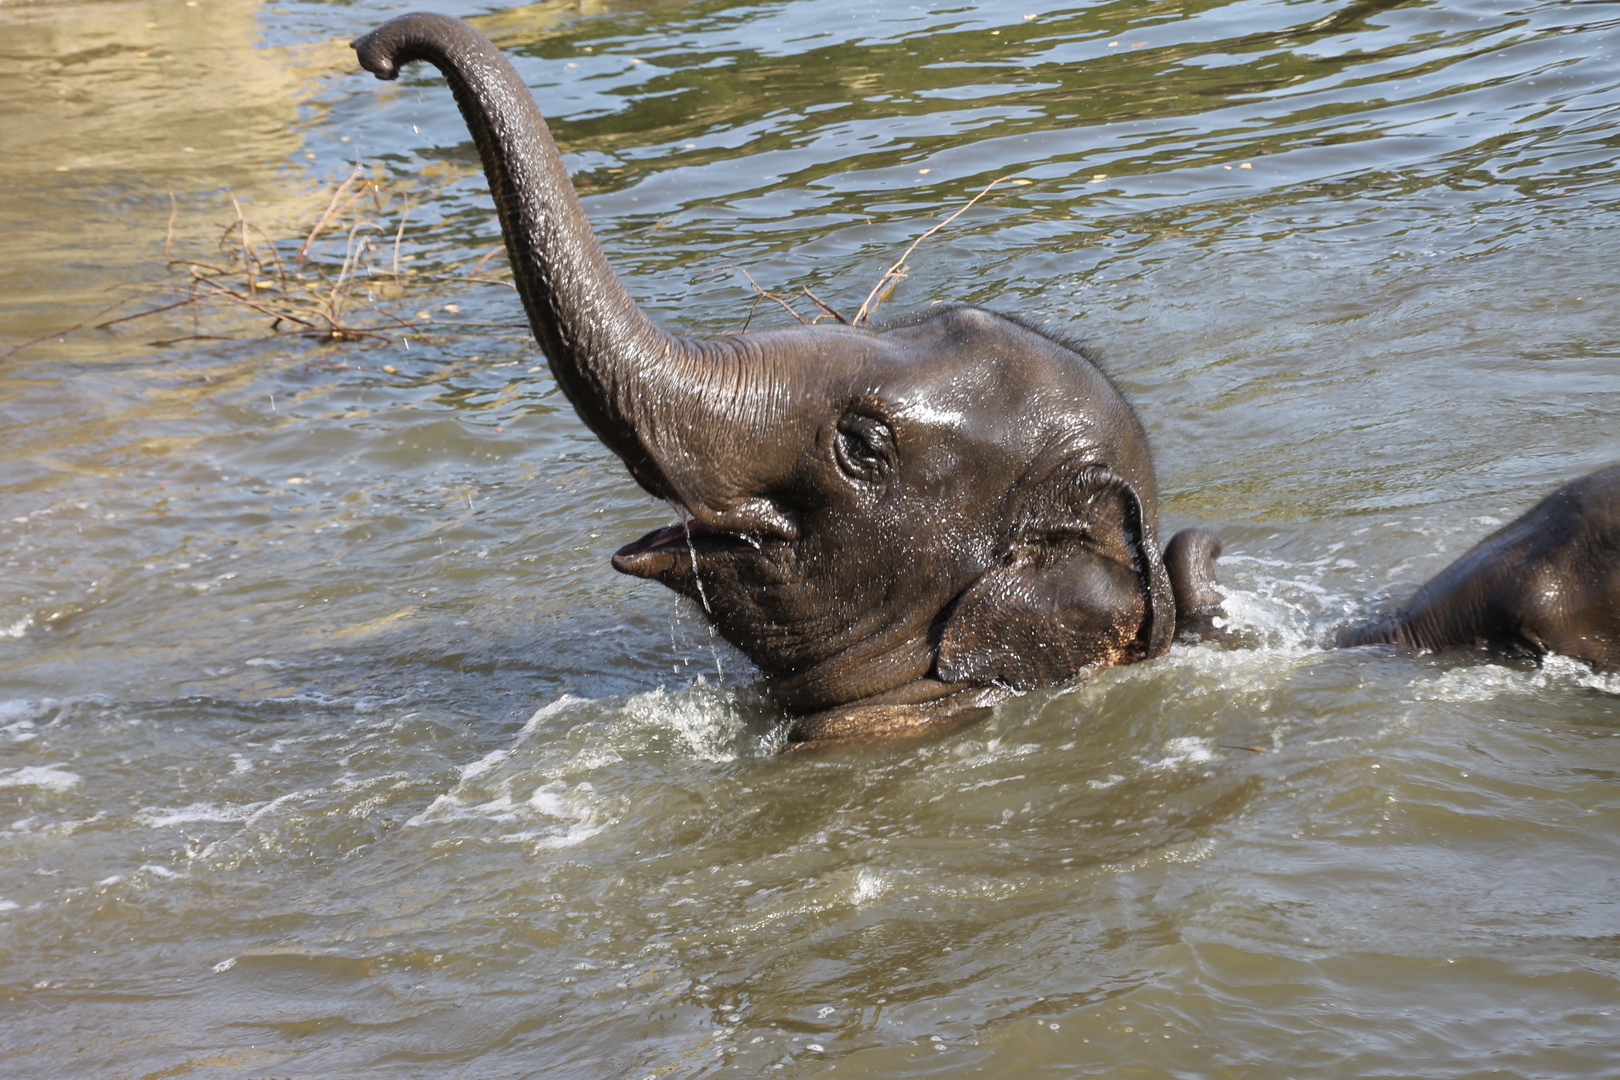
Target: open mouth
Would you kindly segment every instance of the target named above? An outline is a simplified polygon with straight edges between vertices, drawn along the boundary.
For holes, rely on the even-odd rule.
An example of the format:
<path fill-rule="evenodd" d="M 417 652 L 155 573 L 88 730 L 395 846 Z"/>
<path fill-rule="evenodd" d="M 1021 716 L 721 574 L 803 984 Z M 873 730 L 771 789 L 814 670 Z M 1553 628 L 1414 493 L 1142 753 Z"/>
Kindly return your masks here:
<path fill-rule="evenodd" d="M 644 578 L 659 578 L 674 568 L 681 554 L 692 556 L 699 551 L 759 551 L 759 543 L 748 535 L 714 529 L 697 520 L 682 524 L 675 524 L 655 530 L 619 549 L 612 557 L 612 565 L 620 572 Z"/>

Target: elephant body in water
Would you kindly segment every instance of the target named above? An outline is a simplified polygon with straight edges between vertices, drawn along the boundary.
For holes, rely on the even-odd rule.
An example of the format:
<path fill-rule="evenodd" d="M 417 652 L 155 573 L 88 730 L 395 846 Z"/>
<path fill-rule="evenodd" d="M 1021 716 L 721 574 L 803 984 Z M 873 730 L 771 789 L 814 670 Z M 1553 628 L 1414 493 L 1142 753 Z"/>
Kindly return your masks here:
<path fill-rule="evenodd" d="M 678 506 L 690 519 L 627 544 L 612 559 L 617 570 L 660 582 L 700 603 L 721 633 L 757 663 L 773 698 L 798 718 L 792 738 L 818 739 L 906 729 L 1014 690 L 1061 683 L 1089 668 L 1134 662 L 1165 653 L 1177 626 L 1174 587 L 1212 581 L 1208 544 L 1181 544 L 1168 567 L 1160 548 L 1156 482 L 1143 431 L 1129 406 L 1084 351 L 1008 317 L 969 307 L 939 308 L 874 329 L 818 325 L 700 340 L 669 335 L 645 318 L 606 263 L 534 99 L 504 56 L 475 30 L 449 17 L 417 13 L 395 19 L 354 43 L 363 67 L 388 80 L 412 60 L 426 60 L 445 74 L 483 160 L 523 304 L 557 382 L 586 424 L 622 459 L 643 489 Z"/>
<path fill-rule="evenodd" d="M 1601 671 L 1620 671 L 1620 464 L 1565 484 L 1518 519 L 1488 537 L 1422 587 L 1402 606 L 1342 632 L 1340 646 L 1387 644 L 1426 649 L 1479 648 L 1501 658 L 1538 660 L 1549 652 L 1568 656 Z"/>
<path fill-rule="evenodd" d="M 622 459 L 643 489 L 678 506 L 690 520 L 649 534 L 613 555 L 618 571 L 658 581 L 701 604 L 720 632 L 757 664 L 774 699 L 796 718 L 790 739 L 804 741 L 899 733 L 972 712 L 1008 692 L 1065 682 L 1089 669 L 1144 660 L 1165 653 L 1178 627 L 1197 632 L 1220 625 L 1213 566 L 1221 541 L 1206 529 L 1180 533 L 1161 554 L 1155 477 L 1143 431 L 1129 406 L 1085 351 L 1013 318 L 970 307 L 940 308 L 878 328 L 818 325 L 700 340 L 669 335 L 646 319 L 607 264 L 532 95 L 500 51 L 465 23 L 444 16 L 413 13 L 393 20 L 354 42 L 363 67 L 388 80 L 407 62 L 425 60 L 444 72 L 481 155 L 526 313 L 557 382 L 585 424 Z M 1500 595 L 1483 583 L 1522 548 L 1509 527 L 1421 594 L 1422 603 L 1349 634 L 1349 642 L 1394 641 L 1437 648 L 1468 632 L 1471 597 Z M 1609 552 L 1608 619 L 1582 623 L 1607 641 L 1605 653 L 1574 650 L 1556 633 L 1521 637 L 1573 655 L 1616 658 L 1613 551 Z M 1545 560 L 1554 576 L 1574 558 L 1553 552 Z"/>

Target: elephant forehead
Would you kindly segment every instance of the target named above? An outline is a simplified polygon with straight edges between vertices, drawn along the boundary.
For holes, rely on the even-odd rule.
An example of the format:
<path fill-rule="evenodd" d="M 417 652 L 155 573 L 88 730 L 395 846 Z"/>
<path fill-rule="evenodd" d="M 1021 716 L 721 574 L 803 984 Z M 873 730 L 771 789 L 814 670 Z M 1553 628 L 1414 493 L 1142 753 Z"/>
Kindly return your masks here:
<path fill-rule="evenodd" d="M 1134 483 L 1147 466 L 1145 440 L 1129 406 L 1105 376 L 1086 356 L 1017 322 L 977 308 L 949 308 L 925 312 L 876 331 L 837 327 L 804 328 L 748 336 L 765 364 L 748 366 L 764 385 L 745 397 L 751 414 L 782 438 L 800 438 L 851 406 L 869 405 L 893 420 L 902 450 L 926 457 L 929 470 L 943 478 L 958 464 L 988 469 L 999 456 L 1011 468 L 1057 445 L 1119 467 Z"/>
<path fill-rule="evenodd" d="M 1060 444 L 1067 454 L 1093 452 L 1099 460 L 1111 462 L 1140 456 L 1141 433 L 1128 406 L 1103 376 L 1082 357 L 1072 355 L 966 357 L 947 363 L 936 358 L 898 367 L 874 392 L 897 422 L 896 435 L 903 448 L 972 454 L 982 458 L 1004 456 L 1010 465 L 1031 459 Z"/>
<path fill-rule="evenodd" d="M 1103 379 L 1040 377 L 1047 373 L 1020 371 L 1008 373 L 1002 364 L 949 371 L 907 370 L 888 380 L 875 393 L 905 428 L 957 430 L 1011 446 L 1045 442 L 1055 433 L 1093 434 L 1104 442 L 1128 428 L 1129 410 Z"/>
<path fill-rule="evenodd" d="M 954 308 L 913 324 L 898 326 L 884 333 L 885 354 L 878 373 L 887 395 L 918 418 L 960 422 L 973 414 L 1019 418 L 1026 423 L 1055 422 L 1099 425 L 1118 422 L 1130 414 L 1127 405 L 1097 367 L 1077 350 L 996 314 L 972 308 Z"/>

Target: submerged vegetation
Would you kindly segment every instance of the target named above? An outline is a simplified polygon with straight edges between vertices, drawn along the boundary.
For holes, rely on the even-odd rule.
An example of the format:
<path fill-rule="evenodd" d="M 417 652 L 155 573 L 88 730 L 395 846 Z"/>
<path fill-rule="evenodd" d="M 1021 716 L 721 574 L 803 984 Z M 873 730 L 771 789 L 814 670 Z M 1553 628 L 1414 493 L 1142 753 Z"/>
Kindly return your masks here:
<path fill-rule="evenodd" d="M 476 322 L 442 317 L 412 302 L 429 282 L 441 287 L 444 280 L 511 286 L 499 263 L 505 247 L 491 248 L 463 274 L 454 265 L 439 273 L 419 272 L 407 264 L 416 257 L 403 251 L 414 199 L 406 189 L 357 167 L 333 188 L 307 228 L 280 237 L 248 217 L 234 195 L 229 198 L 233 219 L 213 224 L 211 244 L 195 245 L 176 239 L 179 203 L 172 195 L 163 246 L 161 275 L 155 280 L 114 285 L 119 299 L 83 322 L 0 352 L 1 360 L 29 347 L 91 327 L 102 330 L 163 316 L 189 315 L 189 332 L 162 336 L 146 343 L 154 348 L 192 341 L 253 342 L 290 335 L 325 343 L 366 341 L 398 342 L 472 327 L 522 329 L 527 324 Z M 451 317 L 460 313 L 456 303 L 441 309 Z"/>
<path fill-rule="evenodd" d="M 490 248 L 464 271 L 455 263 L 433 273 L 408 266 L 417 257 L 403 250 L 414 199 L 399 185 L 358 166 L 333 188 L 308 228 L 280 236 L 248 217 L 234 194 L 229 197 L 232 219 L 212 224 L 212 242 L 196 248 L 175 238 L 181 206 L 172 194 L 163 245 L 161 276 L 153 281 L 123 283 L 113 287 L 119 299 L 78 324 L 0 351 L 2 361 L 30 347 L 90 328 L 104 330 L 170 315 L 189 316 L 189 332 L 148 339 L 148 347 L 161 348 L 189 342 L 257 342 L 291 335 L 324 344 L 367 341 L 402 343 L 465 329 L 527 329 L 527 323 L 483 322 L 459 319 L 459 304 L 445 304 L 437 317 L 416 298 L 430 284 L 441 289 L 447 282 L 512 286 L 503 244 Z M 868 323 L 906 277 L 909 257 L 922 243 L 946 227 L 1004 183 L 1027 185 L 1029 180 L 1000 177 L 922 233 L 882 275 L 853 316 L 847 316 L 804 287 L 792 292 L 762 288 L 742 266 L 723 266 L 701 271 L 702 275 L 736 270 L 745 277 L 754 296 L 740 330 L 747 332 L 760 305 L 772 301 L 803 325 L 829 319 L 854 327 Z M 814 309 L 807 313 L 798 306 L 807 301 Z"/>

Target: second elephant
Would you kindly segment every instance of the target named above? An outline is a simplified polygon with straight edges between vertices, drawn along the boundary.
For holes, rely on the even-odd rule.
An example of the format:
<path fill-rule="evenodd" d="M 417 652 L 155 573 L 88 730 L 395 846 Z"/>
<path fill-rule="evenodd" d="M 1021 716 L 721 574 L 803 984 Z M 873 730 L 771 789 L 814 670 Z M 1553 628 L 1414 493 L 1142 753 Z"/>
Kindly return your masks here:
<path fill-rule="evenodd" d="M 1385 644 L 1425 649 L 1477 648 L 1502 658 L 1538 660 L 1551 652 L 1569 657 L 1604 672 L 1620 671 L 1620 465 L 1614 465 L 1563 485 L 1516 520 L 1484 539 L 1394 610 L 1343 631 L 1337 643 L 1345 647 Z"/>

